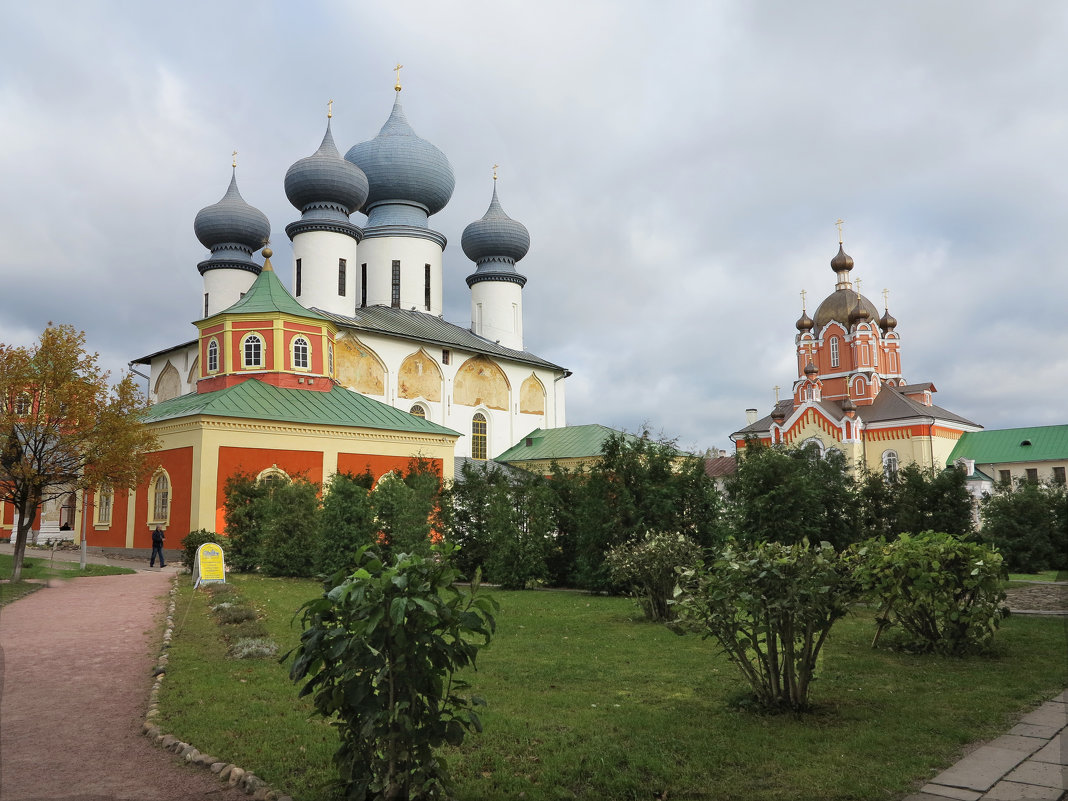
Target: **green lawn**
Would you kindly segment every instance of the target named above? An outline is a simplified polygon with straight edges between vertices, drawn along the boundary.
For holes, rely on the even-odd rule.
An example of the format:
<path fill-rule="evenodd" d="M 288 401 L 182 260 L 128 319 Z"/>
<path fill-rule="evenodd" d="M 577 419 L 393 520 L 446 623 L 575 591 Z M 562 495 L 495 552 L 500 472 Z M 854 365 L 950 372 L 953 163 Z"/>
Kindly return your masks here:
<path fill-rule="evenodd" d="M 1023 581 L 1027 582 L 1038 581 L 1043 582 L 1064 581 L 1068 581 L 1068 572 L 1052 570 L 1047 570 L 1036 573 L 1025 574 L 1023 573 L 1009 573 L 1009 581 Z"/>
<path fill-rule="evenodd" d="M 0 586 L 0 606 L 10 603 L 35 591 L 44 585 L 39 582 L 52 578 L 67 579 L 79 577 L 126 574 L 137 572 L 132 569 L 87 563 L 85 571 L 79 569 L 78 562 L 68 562 L 58 558 L 53 561 L 50 554 L 46 556 L 39 556 L 37 551 L 28 551 L 24 559 L 20 583 L 3 582 Z M 0 554 L 0 578 L 9 579 L 13 568 L 13 556 L 6 554 Z"/>
<path fill-rule="evenodd" d="M 745 684 L 713 643 L 638 621 L 630 601 L 568 592 L 494 592 L 501 605 L 497 639 L 479 658 L 479 671 L 468 677 L 490 705 L 481 715 L 486 730 L 447 754 L 459 801 L 524 797 L 528 799 L 896 799 L 957 757 L 966 743 L 1000 735 L 1018 714 L 1068 685 L 1063 620 L 1023 617 L 1005 620 L 994 656 L 955 659 L 870 650 L 872 614 L 864 609 L 837 624 L 825 649 L 821 677 L 811 693 L 817 710 L 801 718 L 755 714 L 743 708 Z M 162 701 L 163 729 L 215 755 L 245 767 L 300 801 L 325 801 L 335 740 L 331 727 L 311 715 L 311 705 L 297 699 L 285 667 L 273 661 L 227 661 L 218 626 L 207 612 L 206 594 L 185 588 L 179 597 L 178 622 L 185 621 L 173 644 Z M 319 591 L 316 583 L 232 575 L 232 580 L 263 615 L 272 636 L 288 651 L 300 633 L 291 623 L 294 608 Z"/>

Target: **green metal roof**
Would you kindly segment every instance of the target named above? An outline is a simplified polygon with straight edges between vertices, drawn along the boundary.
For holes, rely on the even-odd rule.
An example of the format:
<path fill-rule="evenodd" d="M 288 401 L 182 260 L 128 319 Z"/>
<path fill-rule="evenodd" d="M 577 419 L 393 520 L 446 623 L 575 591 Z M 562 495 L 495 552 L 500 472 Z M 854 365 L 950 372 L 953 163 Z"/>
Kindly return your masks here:
<path fill-rule="evenodd" d="M 150 407 L 143 418 L 143 422 L 150 423 L 198 415 L 364 428 L 434 434 L 449 434 L 459 436 L 455 431 L 341 387 L 334 386 L 328 391 L 280 388 L 252 378 L 239 384 L 209 393 L 200 394 L 192 393 L 159 403 Z"/>
<path fill-rule="evenodd" d="M 947 459 L 949 465 L 960 457 L 971 459 L 980 464 L 1024 462 L 1052 460 L 1068 460 L 1068 425 L 1059 425 L 1006 429 L 964 433 Z"/>
<path fill-rule="evenodd" d="M 541 460 L 559 460 L 571 458 L 587 458 L 601 455 L 604 442 L 611 436 L 621 434 L 628 440 L 638 440 L 636 436 L 623 432 L 619 432 L 598 424 L 590 424 L 550 429 L 537 429 L 529 433 L 516 444 L 495 458 L 499 462 Z"/>
<path fill-rule="evenodd" d="M 306 308 L 296 301 L 280 281 L 268 262 L 260 274 L 242 298 L 218 314 L 241 313 L 267 314 L 278 312 L 324 321 L 324 317 L 316 312 Z"/>

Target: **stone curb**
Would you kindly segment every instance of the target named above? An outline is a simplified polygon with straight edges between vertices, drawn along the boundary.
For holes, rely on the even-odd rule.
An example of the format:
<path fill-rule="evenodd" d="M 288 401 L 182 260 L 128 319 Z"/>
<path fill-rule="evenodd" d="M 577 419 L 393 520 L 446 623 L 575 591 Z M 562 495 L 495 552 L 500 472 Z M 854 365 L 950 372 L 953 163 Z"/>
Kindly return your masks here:
<path fill-rule="evenodd" d="M 174 630 L 174 619 L 177 601 L 179 574 L 175 574 L 172 584 L 159 657 L 153 670 L 154 682 L 148 697 L 148 707 L 141 733 L 150 738 L 156 745 L 181 757 L 189 764 L 209 770 L 230 787 L 240 789 L 256 801 L 294 801 L 291 797 L 280 793 L 254 774 L 242 768 L 201 752 L 192 745 L 182 742 L 172 735 L 164 733 L 158 725 L 160 688 L 166 675 L 169 658 L 169 650 Z"/>

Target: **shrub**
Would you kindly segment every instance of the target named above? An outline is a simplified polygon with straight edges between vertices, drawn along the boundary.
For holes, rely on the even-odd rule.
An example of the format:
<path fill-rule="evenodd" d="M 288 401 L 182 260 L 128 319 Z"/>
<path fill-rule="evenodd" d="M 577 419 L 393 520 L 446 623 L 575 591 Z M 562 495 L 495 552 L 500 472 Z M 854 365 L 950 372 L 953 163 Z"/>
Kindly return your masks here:
<path fill-rule="evenodd" d="M 181 541 L 182 555 L 181 562 L 184 568 L 193 571 L 197 549 L 204 543 L 214 543 L 225 546 L 225 539 L 214 532 L 203 529 L 199 529 L 189 533 Z"/>
<path fill-rule="evenodd" d="M 224 485 L 225 503 L 226 535 L 230 545 L 229 555 L 229 567 L 238 571 L 252 571 L 257 568 L 260 554 L 260 540 L 262 535 L 263 517 L 266 510 L 263 500 L 269 496 L 269 482 L 259 482 L 251 475 L 239 473 L 229 477 Z"/>
<path fill-rule="evenodd" d="M 1005 597 L 1001 582 L 1007 577 L 1001 555 L 984 544 L 964 541 L 945 533 L 928 531 L 913 535 L 904 534 L 889 542 L 881 538 L 856 547 L 851 557 L 856 566 L 855 574 L 864 591 L 873 595 L 879 604 L 878 624 L 873 647 L 886 627 L 898 624 L 903 631 L 905 647 L 924 652 L 955 654 L 984 649 L 990 644 L 1003 614 L 1000 605 Z"/>
<path fill-rule="evenodd" d="M 315 571 L 315 562 L 320 551 L 318 517 L 319 513 L 318 486 L 299 477 L 288 482 L 269 482 L 269 493 L 259 501 L 263 508 L 260 517 L 261 525 L 257 561 L 261 571 L 269 576 L 311 577 Z"/>
<path fill-rule="evenodd" d="M 699 546 L 683 534 L 671 534 L 648 532 L 636 542 L 619 546 L 608 552 L 606 559 L 613 582 L 628 588 L 647 619 L 656 622 L 674 620 L 676 608 L 671 603 L 678 578 L 677 569 L 691 567 L 700 561 L 702 553 Z"/>
<path fill-rule="evenodd" d="M 679 573 L 683 583 L 677 602 L 680 625 L 716 639 L 748 681 L 759 703 L 766 708 L 801 711 L 808 707 L 808 695 L 822 647 L 834 622 L 844 616 L 858 591 L 845 559 L 826 542 L 813 549 L 807 542 L 791 545 L 768 542 L 747 546 L 732 544 L 725 548 L 707 568 L 702 564 Z"/>
<path fill-rule="evenodd" d="M 342 742 L 334 757 L 345 799 L 445 799 L 449 783 L 445 764 L 433 751 L 446 743 L 459 746 L 468 730 L 482 728 L 472 706 L 483 701 L 458 694 L 468 686 L 454 672 L 474 664 L 480 646 L 476 637 L 488 645 L 494 626 L 495 601 L 479 592 L 478 575 L 465 595 L 453 585 L 460 577 L 452 562 L 454 545 L 435 546 L 429 557 L 398 552 L 387 562 L 369 545 L 358 552 L 358 569 L 344 581 L 303 606 L 301 644 L 294 650 L 290 676 L 295 681 L 306 680 L 299 695 L 312 695 L 317 712 L 333 722 Z"/>
<path fill-rule="evenodd" d="M 342 571 L 349 573 L 355 569 L 355 557 L 361 547 L 375 542 L 378 530 L 371 495 L 375 477 L 369 471 L 359 475 L 337 473 L 331 479 L 325 490 L 319 520 L 319 551 L 316 566 L 318 572 L 327 575 Z"/>
<path fill-rule="evenodd" d="M 1063 485 L 1031 482 L 1019 482 L 1015 485 L 1002 485 L 982 503 L 981 512 L 983 523 L 981 534 L 982 540 L 996 547 L 1005 559 L 1008 570 L 1015 572 L 1037 572 L 1045 569 L 1068 570 L 1068 495 Z"/>

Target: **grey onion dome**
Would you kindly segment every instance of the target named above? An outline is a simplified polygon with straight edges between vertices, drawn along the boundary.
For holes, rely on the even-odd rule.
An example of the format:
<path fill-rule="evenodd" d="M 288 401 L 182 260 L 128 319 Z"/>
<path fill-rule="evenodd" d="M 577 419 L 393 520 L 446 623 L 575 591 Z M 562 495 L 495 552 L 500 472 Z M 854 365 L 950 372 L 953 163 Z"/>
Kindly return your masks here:
<path fill-rule="evenodd" d="M 286 173 L 284 184 L 286 195 L 292 205 L 302 212 L 311 204 L 330 203 L 341 205 L 350 214 L 360 209 L 366 200 L 369 192 L 368 178 L 361 169 L 353 163 L 341 157 L 333 139 L 329 119 L 326 132 L 319 148 L 315 153 L 294 163 Z"/>
<path fill-rule="evenodd" d="M 270 237 L 271 228 L 268 219 L 262 212 L 248 204 L 242 197 L 237 187 L 235 170 L 225 194 L 219 202 L 201 209 L 197 214 L 194 223 L 194 232 L 200 242 L 206 247 L 214 251 L 225 245 L 238 245 L 251 250 L 258 250 Z"/>
<path fill-rule="evenodd" d="M 530 246 L 530 238 L 527 228 L 521 223 L 509 217 L 504 211 L 499 201 L 495 183 L 490 204 L 487 211 L 482 218 L 470 224 L 464 229 L 461 240 L 462 249 L 469 259 L 477 263 L 491 259 L 517 262 L 527 254 Z"/>
<path fill-rule="evenodd" d="M 398 100 L 394 104 L 391 114 L 376 137 L 351 147 L 344 157 L 363 171 L 369 183 L 369 192 L 362 210 L 366 210 L 377 204 L 390 201 L 413 202 L 426 207 L 429 215 L 439 212 L 448 202 L 456 185 L 453 170 L 446 156 L 434 145 L 418 136 L 411 127 Z"/>
<path fill-rule="evenodd" d="M 847 396 L 841 404 L 842 411 L 848 414 L 848 413 L 857 411 L 857 405 L 852 399 Z"/>

